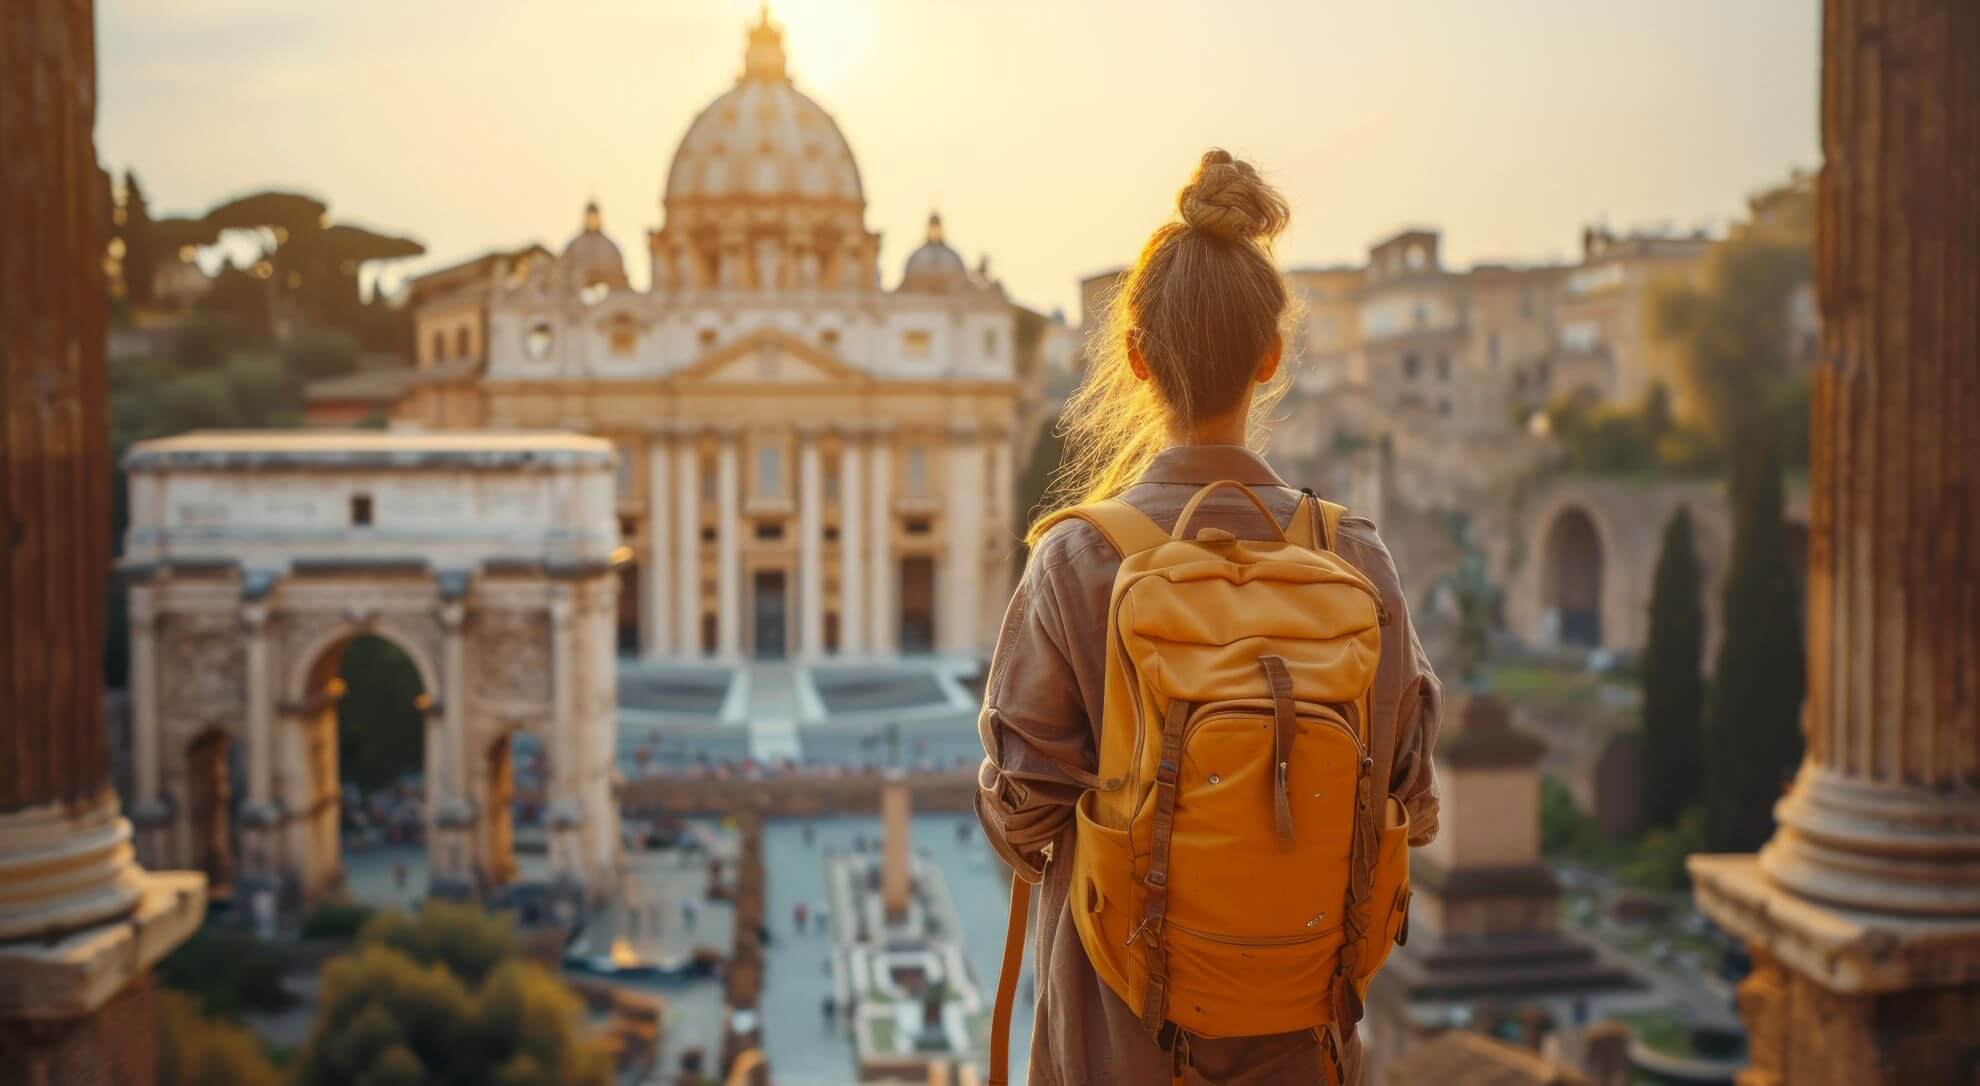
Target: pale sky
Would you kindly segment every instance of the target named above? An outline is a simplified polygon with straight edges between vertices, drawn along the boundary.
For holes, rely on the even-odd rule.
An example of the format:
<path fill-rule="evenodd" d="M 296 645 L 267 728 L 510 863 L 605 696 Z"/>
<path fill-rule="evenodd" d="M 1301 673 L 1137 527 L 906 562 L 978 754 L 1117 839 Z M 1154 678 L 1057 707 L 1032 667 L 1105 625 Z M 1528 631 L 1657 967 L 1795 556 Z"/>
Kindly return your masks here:
<path fill-rule="evenodd" d="M 883 232 L 882 280 L 891 286 L 933 207 L 969 262 L 985 251 L 1016 300 L 1075 312 L 1079 276 L 1130 260 L 1206 146 L 1221 145 L 1256 162 L 1290 196 L 1295 216 L 1279 252 L 1287 265 L 1360 261 L 1369 242 L 1406 223 L 1441 226 L 1447 261 L 1572 259 L 1582 224 L 1717 226 L 1741 211 L 1746 194 L 1817 162 L 1818 10 L 1817 0 L 1217 0 L 776 0 L 794 80 L 838 121 L 862 167 L 870 227 Z M 637 282 L 646 281 L 645 230 L 659 225 L 663 176 L 689 121 L 737 76 L 755 0 L 99 0 L 99 155 L 110 168 L 136 167 L 157 214 L 197 212 L 227 196 L 268 186 L 301 189 L 328 200 L 334 216 L 417 237 L 430 249 L 413 271 L 534 239 L 560 249 L 594 194 Z"/>

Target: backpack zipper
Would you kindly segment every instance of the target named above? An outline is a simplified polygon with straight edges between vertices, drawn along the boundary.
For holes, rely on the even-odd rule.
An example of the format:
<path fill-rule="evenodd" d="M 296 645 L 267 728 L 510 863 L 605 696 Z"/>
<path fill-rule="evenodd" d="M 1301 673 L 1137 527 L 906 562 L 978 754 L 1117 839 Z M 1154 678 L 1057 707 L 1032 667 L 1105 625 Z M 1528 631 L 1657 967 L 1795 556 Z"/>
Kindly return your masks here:
<path fill-rule="evenodd" d="M 1353 702 L 1343 703 L 1338 707 L 1329 703 L 1307 702 L 1295 702 L 1297 717 L 1318 722 L 1344 735 L 1351 741 L 1360 760 L 1366 761 L 1367 752 L 1352 717 L 1358 715 Z M 1271 711 L 1271 699 L 1226 699 L 1203 704 L 1192 716 L 1184 731 L 1184 746 L 1197 728 L 1209 722 L 1213 717 L 1240 713 L 1261 714 Z M 1333 710 L 1333 715 L 1310 711 L 1298 712 L 1297 707 L 1301 705 Z"/>
<path fill-rule="evenodd" d="M 1340 928 L 1339 924 L 1321 930 L 1293 935 L 1263 936 L 1241 936 L 1209 932 L 1178 923 L 1171 919 L 1164 918 L 1164 926 L 1207 941 L 1236 946 L 1267 947 L 1291 946 L 1318 941 Z"/>

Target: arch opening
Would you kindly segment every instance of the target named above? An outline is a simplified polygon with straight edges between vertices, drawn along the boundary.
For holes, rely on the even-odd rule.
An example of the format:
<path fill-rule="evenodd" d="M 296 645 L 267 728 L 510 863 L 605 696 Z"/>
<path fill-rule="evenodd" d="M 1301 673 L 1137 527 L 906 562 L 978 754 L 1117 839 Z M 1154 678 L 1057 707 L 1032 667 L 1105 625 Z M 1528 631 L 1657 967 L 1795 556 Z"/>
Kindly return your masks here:
<path fill-rule="evenodd" d="M 236 744 L 229 732 L 215 727 L 196 736 L 186 747 L 187 811 L 188 848 L 184 850 L 194 868 L 207 874 L 210 891 L 216 899 L 230 897 L 237 872 L 238 841 L 235 829 L 241 771 Z"/>
<path fill-rule="evenodd" d="M 1545 604 L 1552 617 L 1558 643 L 1596 649 L 1603 645 L 1602 612 L 1602 587 L 1605 558 L 1600 536 L 1590 515 L 1580 507 L 1563 510 L 1549 527 L 1544 552 Z"/>
<path fill-rule="evenodd" d="M 409 881 L 427 865 L 408 862 L 397 850 L 423 847 L 429 836 L 426 776 L 439 735 L 428 719 L 432 700 L 420 667 L 405 649 L 387 636 L 360 631 L 323 647 L 310 664 L 300 708 L 282 735 L 280 791 L 287 816 L 283 844 L 287 871 L 306 901 L 346 889 L 345 852 L 360 854 L 383 848 L 378 858 L 389 867 L 389 877 L 364 867 L 365 892 L 392 890 L 394 896 L 416 895 L 421 888 Z"/>

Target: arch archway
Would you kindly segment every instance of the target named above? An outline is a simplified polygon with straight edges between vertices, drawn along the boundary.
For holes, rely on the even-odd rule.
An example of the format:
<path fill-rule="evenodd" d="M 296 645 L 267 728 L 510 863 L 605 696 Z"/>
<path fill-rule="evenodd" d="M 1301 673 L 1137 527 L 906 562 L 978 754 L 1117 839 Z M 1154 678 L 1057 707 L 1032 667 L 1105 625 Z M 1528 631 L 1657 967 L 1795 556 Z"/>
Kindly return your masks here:
<path fill-rule="evenodd" d="M 328 633 L 298 657 L 301 681 L 286 704 L 277 739 L 277 790 L 285 817 L 281 846 L 283 866 L 306 900 L 343 887 L 345 874 L 343 852 L 346 831 L 362 832 L 383 844 L 425 844 L 431 841 L 432 769 L 440 763 L 435 751 L 442 739 L 429 711 L 436 688 L 409 642 L 379 628 L 351 627 Z M 357 809 L 345 809 L 346 784 L 361 798 Z"/>
<path fill-rule="evenodd" d="M 1575 505 L 1563 509 L 1549 525 L 1543 549 L 1544 604 L 1552 616 L 1559 643 L 1597 649 L 1603 645 L 1602 615 L 1604 566 L 1606 559 L 1600 534 L 1589 512 Z"/>

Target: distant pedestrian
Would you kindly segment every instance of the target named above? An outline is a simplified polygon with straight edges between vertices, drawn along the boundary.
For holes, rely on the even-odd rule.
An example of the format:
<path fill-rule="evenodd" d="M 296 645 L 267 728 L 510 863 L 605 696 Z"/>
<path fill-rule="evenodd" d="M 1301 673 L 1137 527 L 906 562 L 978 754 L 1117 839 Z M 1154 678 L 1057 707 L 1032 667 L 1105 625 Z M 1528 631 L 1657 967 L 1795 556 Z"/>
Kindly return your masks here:
<path fill-rule="evenodd" d="M 695 928 L 698 909 L 693 899 L 684 899 L 681 903 L 682 922 L 685 930 L 691 931 Z"/>
<path fill-rule="evenodd" d="M 802 935 L 806 929 L 809 918 L 809 908 L 806 902 L 801 901 L 795 904 L 793 911 L 794 926 L 798 934 Z"/>

